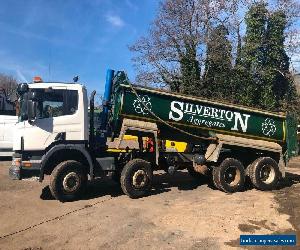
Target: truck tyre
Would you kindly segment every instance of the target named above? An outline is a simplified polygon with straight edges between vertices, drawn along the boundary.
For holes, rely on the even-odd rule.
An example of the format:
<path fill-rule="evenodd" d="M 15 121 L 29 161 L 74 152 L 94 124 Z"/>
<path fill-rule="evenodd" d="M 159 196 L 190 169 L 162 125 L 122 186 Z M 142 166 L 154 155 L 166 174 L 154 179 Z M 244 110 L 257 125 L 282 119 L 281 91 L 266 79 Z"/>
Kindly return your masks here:
<path fill-rule="evenodd" d="M 276 161 L 269 157 L 261 157 L 257 159 L 249 166 L 249 176 L 253 185 L 258 189 L 261 190 L 270 190 L 275 188 L 277 184 L 280 177 L 280 174 L 278 165 Z"/>
<path fill-rule="evenodd" d="M 62 162 L 55 167 L 51 174 L 50 179 L 50 190 L 53 197 L 60 201 L 71 201 L 76 199 L 84 192 L 87 185 L 87 174 L 84 170 L 83 165 L 79 162 L 72 160 L 68 160 L 63 162 Z"/>
<path fill-rule="evenodd" d="M 152 185 L 152 181 L 153 175 L 150 163 L 144 160 L 140 159 L 134 159 L 130 161 L 124 166 L 124 167 L 121 173 L 121 176 L 120 181 L 123 192 L 131 198 L 139 198 L 145 196 L 150 190 Z"/>
<path fill-rule="evenodd" d="M 245 171 L 243 166 L 241 162 L 233 158 L 226 158 L 220 165 L 219 167 L 215 167 L 213 171 L 213 180 L 215 187 L 225 192 L 230 193 L 240 191 L 243 189 L 245 181 Z"/>
<path fill-rule="evenodd" d="M 218 167 L 213 167 L 212 172 L 212 180 L 214 187 L 220 190 L 221 190 L 221 187 L 219 186 L 217 181 L 216 180 L 217 175 L 216 172 Z"/>

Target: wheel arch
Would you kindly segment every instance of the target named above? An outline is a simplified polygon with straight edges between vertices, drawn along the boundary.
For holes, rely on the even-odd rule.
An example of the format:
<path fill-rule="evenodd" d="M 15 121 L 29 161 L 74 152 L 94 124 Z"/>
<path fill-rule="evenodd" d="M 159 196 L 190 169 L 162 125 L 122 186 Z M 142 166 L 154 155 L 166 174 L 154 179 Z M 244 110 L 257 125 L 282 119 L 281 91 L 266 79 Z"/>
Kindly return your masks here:
<path fill-rule="evenodd" d="M 85 148 L 83 145 L 66 144 L 64 145 L 57 145 L 51 148 L 47 153 L 43 155 L 41 162 L 40 181 L 44 180 L 44 175 L 50 175 L 55 167 L 57 165 L 61 162 L 63 161 L 70 160 L 75 160 L 82 163 L 86 168 L 87 173 L 89 174 L 91 179 L 93 179 L 94 175 L 93 166 L 93 162 L 91 157 L 89 153 Z"/>

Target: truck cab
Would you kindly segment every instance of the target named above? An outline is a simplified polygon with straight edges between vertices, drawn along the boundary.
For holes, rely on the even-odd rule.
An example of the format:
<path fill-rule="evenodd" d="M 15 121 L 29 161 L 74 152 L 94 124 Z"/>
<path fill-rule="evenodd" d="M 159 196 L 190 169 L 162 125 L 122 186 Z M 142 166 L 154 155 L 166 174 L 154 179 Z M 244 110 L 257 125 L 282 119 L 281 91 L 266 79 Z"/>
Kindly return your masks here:
<path fill-rule="evenodd" d="M 19 122 L 16 124 L 13 145 L 14 154 L 9 173 L 12 179 L 21 179 L 37 175 L 42 182 L 45 175 L 51 175 L 50 186 L 51 193 L 59 200 L 71 200 L 82 193 L 88 179 L 109 175 L 120 182 L 120 177 L 123 181 L 124 192 L 133 197 L 141 196 L 152 186 L 148 178 L 152 178 L 151 165 L 158 163 L 157 132 L 157 126 L 150 123 L 124 121 L 118 132 L 110 127 L 111 104 L 110 100 L 104 102 L 101 116 L 97 115 L 97 128 L 95 124 L 94 95 L 95 91 L 91 95 L 89 103 L 86 88 L 81 84 L 73 83 L 44 82 L 40 81 L 34 83 L 18 85 L 18 93 L 20 97 L 20 103 Z M 124 136 L 128 134 L 137 136 L 139 147 L 120 151 L 108 150 L 113 132 L 117 132 L 123 138 L 114 140 L 116 149 L 121 144 Z M 135 168 L 138 164 L 141 169 L 131 177 L 132 171 L 121 174 L 125 165 L 133 159 L 133 163 L 128 168 Z M 152 138 L 154 144 L 152 152 L 144 148 L 143 138 Z M 128 177 L 134 181 L 136 188 L 127 182 Z M 106 85 L 112 87 L 112 76 Z M 112 89 L 110 87 L 108 99 L 111 98 Z"/>
<path fill-rule="evenodd" d="M 39 83 L 23 84 L 19 85 L 18 90 L 20 98 L 20 103 L 19 122 L 15 125 L 13 147 L 14 152 L 13 159 L 13 166 L 18 166 L 17 173 L 12 173 L 17 175 L 21 178 L 21 171 L 25 175 L 34 171 L 40 171 L 42 166 L 42 157 L 46 156 L 48 152 L 60 146 L 67 145 L 84 148 L 88 140 L 88 103 L 86 89 L 83 85 L 72 83 L 53 83 L 37 82 Z"/>
<path fill-rule="evenodd" d="M 16 126 L 15 131 L 16 134 L 13 146 L 15 152 L 21 151 L 23 147 L 34 155 L 36 152 L 45 150 L 62 138 L 66 141 L 72 141 L 78 143 L 85 143 L 88 139 L 87 97 L 85 87 L 79 84 L 51 83 L 34 83 L 20 87 L 28 88 L 23 94 L 21 90 L 19 121 Z"/>

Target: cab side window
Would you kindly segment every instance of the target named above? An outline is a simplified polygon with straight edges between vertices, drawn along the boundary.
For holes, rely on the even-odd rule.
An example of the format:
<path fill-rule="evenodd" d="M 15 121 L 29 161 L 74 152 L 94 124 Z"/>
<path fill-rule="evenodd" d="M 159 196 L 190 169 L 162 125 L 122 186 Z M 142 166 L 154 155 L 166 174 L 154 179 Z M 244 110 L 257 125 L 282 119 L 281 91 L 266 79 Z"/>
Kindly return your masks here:
<path fill-rule="evenodd" d="M 38 117 L 40 118 L 44 118 L 57 117 L 67 115 L 71 115 L 75 113 L 77 109 L 78 105 L 78 95 L 77 91 L 73 90 L 52 90 L 48 92 L 46 90 L 43 94 L 43 99 L 42 101 L 38 103 Z"/>

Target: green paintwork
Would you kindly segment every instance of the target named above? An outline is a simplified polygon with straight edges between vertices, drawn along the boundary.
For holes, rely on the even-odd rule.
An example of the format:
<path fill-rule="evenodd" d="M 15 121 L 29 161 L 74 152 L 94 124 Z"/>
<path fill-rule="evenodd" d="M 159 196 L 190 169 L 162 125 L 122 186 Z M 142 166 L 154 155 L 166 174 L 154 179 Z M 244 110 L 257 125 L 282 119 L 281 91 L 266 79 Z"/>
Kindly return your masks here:
<path fill-rule="evenodd" d="M 215 137 L 217 133 L 233 135 L 240 137 L 270 141 L 279 143 L 282 147 L 285 160 L 293 157 L 298 150 L 297 146 L 296 119 L 283 113 L 274 113 L 248 107 L 208 100 L 201 98 L 171 93 L 154 89 L 135 86 L 133 87 L 149 110 L 147 110 L 137 97 L 134 92 L 125 73 L 120 70 L 114 78 L 113 85 L 113 94 L 111 98 L 112 108 L 110 115 L 110 128 L 112 133 L 112 137 L 118 136 L 122 123 L 122 118 L 128 118 L 156 122 L 160 131 L 159 135 L 160 139 L 170 139 L 189 142 L 190 141 L 198 142 L 199 141 L 191 138 L 190 134 L 207 137 Z M 172 129 L 170 126 L 179 128 L 189 133 L 181 133 L 177 130 Z M 161 123 L 157 117 L 165 121 L 168 125 Z"/>
<path fill-rule="evenodd" d="M 144 103 L 149 109 L 148 111 L 144 106 L 138 99 L 128 85 L 119 85 L 114 98 L 116 106 L 113 114 L 114 120 L 120 120 L 121 117 L 129 117 L 144 120 L 157 120 L 149 111 L 150 110 L 157 116 L 174 126 L 183 128 L 190 133 L 194 133 L 198 130 L 203 132 L 208 131 L 212 134 L 217 133 L 230 134 L 250 138 L 255 138 L 264 140 L 281 142 L 285 140 L 284 123 L 285 125 L 285 116 L 279 114 L 264 112 L 260 110 L 252 110 L 245 107 L 235 106 L 216 102 L 212 102 L 199 98 L 193 98 L 186 96 L 177 95 L 166 92 L 143 88 L 135 87 L 137 92 Z"/>
<path fill-rule="evenodd" d="M 288 159 L 290 158 L 298 155 L 299 147 L 298 149 L 297 133 L 297 121 L 296 117 L 291 116 L 287 116 L 287 120 L 286 124 L 287 130 L 287 137 L 286 141 L 287 147 L 287 153 L 286 158 Z"/>

